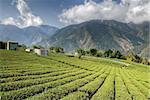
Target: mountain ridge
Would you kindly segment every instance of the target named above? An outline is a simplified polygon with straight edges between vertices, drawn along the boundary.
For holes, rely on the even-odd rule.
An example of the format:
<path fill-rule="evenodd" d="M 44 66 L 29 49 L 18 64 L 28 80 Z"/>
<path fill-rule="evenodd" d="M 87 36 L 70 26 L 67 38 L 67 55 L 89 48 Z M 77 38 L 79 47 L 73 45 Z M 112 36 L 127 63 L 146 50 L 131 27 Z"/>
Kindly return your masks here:
<path fill-rule="evenodd" d="M 0 36 L 1 34 L 0 40 L 15 40 L 22 43 L 30 46 L 33 45 L 41 45 L 48 48 L 50 46 L 58 46 L 62 47 L 66 50 L 64 51 L 70 52 L 78 48 L 83 48 L 87 49 L 91 48 L 95 48 L 104 50 L 109 49 L 115 49 L 119 50 L 123 53 L 125 53 L 129 51 L 133 51 L 136 53 L 146 57 L 150 57 L 149 56 L 148 52 L 150 47 L 149 42 L 150 35 L 149 32 L 149 28 L 150 22 L 144 22 L 140 24 L 119 22 L 114 20 L 92 20 L 90 21 L 85 22 L 78 24 L 70 25 L 59 29 L 55 27 L 47 25 L 33 26 L 28 27 L 21 29 L 15 26 L 11 25 L 1 25 L 0 23 Z"/>
<path fill-rule="evenodd" d="M 0 24 L 0 40 L 3 41 L 17 41 L 22 44 L 29 45 L 27 46 L 35 45 L 40 42 L 48 38 L 54 34 L 58 29 L 58 28 L 51 26 L 47 25 L 31 26 L 24 28 L 20 28 L 14 25 L 8 25 Z"/>
<path fill-rule="evenodd" d="M 95 48 L 104 50 L 109 49 L 115 49 L 119 50 L 124 53 L 128 52 L 129 51 L 134 51 L 139 54 L 142 52 L 142 48 L 144 51 L 146 47 L 147 49 L 149 31 L 147 31 L 149 27 L 149 22 L 146 22 L 141 24 L 125 23 L 119 22 L 112 20 L 92 20 L 90 21 L 84 22 L 82 23 L 69 26 L 63 28 L 57 31 L 49 40 L 49 44 L 56 46 L 60 46 L 64 48 L 65 48 L 66 51 L 70 51 L 74 50 L 78 48 L 83 48 L 87 49 L 91 48 Z M 145 45 L 147 46 L 142 46 Z"/>

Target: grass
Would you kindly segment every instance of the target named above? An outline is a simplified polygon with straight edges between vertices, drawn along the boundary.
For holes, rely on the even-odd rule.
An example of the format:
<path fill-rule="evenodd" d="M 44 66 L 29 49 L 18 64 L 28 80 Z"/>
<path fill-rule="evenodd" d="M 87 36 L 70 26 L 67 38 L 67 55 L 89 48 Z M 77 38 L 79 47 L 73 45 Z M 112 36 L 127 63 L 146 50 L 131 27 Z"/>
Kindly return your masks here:
<path fill-rule="evenodd" d="M 38 56 L 34 54 L 30 53 L 15 51 L 0 50 L 0 94 L 1 100 L 20 100 L 24 99 L 29 100 L 48 100 L 55 99 L 60 100 L 58 99 L 67 100 L 104 100 L 145 100 L 150 99 L 150 78 L 149 76 L 150 66 L 143 65 L 125 61 L 122 60 L 114 61 L 114 59 L 99 58 L 93 57 L 83 57 L 81 60 L 76 57 L 69 57 L 63 54 L 48 54 L 50 55 L 45 57 L 43 56 Z M 125 62 L 129 64 L 127 67 L 123 67 Z"/>

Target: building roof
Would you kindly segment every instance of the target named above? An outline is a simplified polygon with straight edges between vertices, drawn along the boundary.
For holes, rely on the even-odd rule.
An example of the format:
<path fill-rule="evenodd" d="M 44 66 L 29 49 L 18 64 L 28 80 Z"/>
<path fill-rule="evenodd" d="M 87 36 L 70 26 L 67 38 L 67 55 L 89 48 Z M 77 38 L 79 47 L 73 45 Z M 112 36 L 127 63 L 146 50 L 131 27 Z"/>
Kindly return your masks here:
<path fill-rule="evenodd" d="M 0 42 L 7 43 L 7 42 L 18 43 L 17 41 L 0 41 Z"/>
<path fill-rule="evenodd" d="M 16 41 L 6 41 L 8 42 L 15 43 L 19 43 Z"/>

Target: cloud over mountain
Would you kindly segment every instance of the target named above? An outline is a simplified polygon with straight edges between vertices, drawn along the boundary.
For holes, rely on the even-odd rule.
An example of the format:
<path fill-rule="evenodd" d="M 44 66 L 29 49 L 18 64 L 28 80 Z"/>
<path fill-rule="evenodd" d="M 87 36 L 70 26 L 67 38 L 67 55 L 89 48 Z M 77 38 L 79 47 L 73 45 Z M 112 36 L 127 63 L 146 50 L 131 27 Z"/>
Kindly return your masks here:
<path fill-rule="evenodd" d="M 40 25 L 44 22 L 43 21 L 40 17 L 33 14 L 25 1 L 26 0 L 16 0 L 12 2 L 12 5 L 15 5 L 17 10 L 18 10 L 19 14 L 19 15 L 16 19 L 12 17 L 10 17 L 6 18 L 0 21 L 1 24 L 6 24 L 6 25 L 10 24 L 11 25 L 15 25 L 21 28 L 31 26 L 35 26 Z"/>
<path fill-rule="evenodd" d="M 110 0 L 105 0 L 99 3 L 95 2 L 92 0 L 85 0 L 84 4 L 76 5 L 71 8 L 63 10 L 63 11 L 59 16 L 60 23 L 61 22 L 67 24 L 73 24 L 82 22 L 95 19 L 108 20 L 115 20 L 123 22 L 129 22 L 140 23 L 144 21 L 150 21 L 150 0 L 122 0 L 118 3 L 114 1 Z"/>

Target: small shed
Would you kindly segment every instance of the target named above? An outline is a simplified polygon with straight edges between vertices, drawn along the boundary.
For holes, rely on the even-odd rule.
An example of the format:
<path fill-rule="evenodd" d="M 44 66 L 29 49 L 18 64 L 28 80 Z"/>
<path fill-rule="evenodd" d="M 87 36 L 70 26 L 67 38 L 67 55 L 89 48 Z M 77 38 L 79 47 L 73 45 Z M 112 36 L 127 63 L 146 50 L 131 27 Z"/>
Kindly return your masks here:
<path fill-rule="evenodd" d="M 44 56 L 48 56 L 48 50 L 44 49 L 34 49 L 34 51 L 37 55 Z"/>
<path fill-rule="evenodd" d="M 7 42 L 7 50 L 16 50 L 18 46 L 18 42 L 8 41 Z"/>
<path fill-rule="evenodd" d="M 34 50 L 32 49 L 28 48 L 24 50 L 27 52 L 32 52 Z"/>
<path fill-rule="evenodd" d="M 76 56 L 79 56 L 79 54 L 80 53 L 76 52 L 75 51 L 74 56 L 78 57 Z"/>
<path fill-rule="evenodd" d="M 18 42 L 10 41 L 5 42 L 1 41 L 0 42 L 0 49 L 15 50 L 16 50 L 18 46 Z"/>

